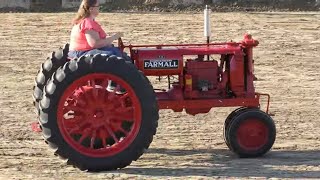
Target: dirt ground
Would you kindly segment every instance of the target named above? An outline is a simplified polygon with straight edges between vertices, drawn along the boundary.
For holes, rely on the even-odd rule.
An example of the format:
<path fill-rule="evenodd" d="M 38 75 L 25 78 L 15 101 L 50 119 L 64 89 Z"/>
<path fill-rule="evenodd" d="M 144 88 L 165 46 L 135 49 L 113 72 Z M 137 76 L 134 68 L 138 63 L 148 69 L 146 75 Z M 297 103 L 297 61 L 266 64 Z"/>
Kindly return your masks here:
<path fill-rule="evenodd" d="M 110 172 L 92 173 L 84 172 L 69 166 L 62 160 L 55 156 L 42 139 L 41 135 L 31 131 L 30 123 L 36 120 L 36 116 L 32 102 L 32 90 L 34 78 L 41 64 L 45 59 L 49 52 L 68 42 L 71 27 L 70 21 L 74 14 L 70 13 L 50 14 L 26 14 L 22 13 L 14 14 L 1 14 L 0 25 L 0 83 L 0 179 L 106 179 L 110 178 L 121 179 L 125 178 L 134 179 L 192 179 L 233 178 L 239 179 L 258 178 L 273 178 L 277 179 L 290 178 L 320 178 L 320 124 L 319 120 L 320 106 L 320 16 L 320 12 L 296 13 L 277 13 L 212 13 L 212 41 L 218 41 L 241 40 L 244 33 L 249 32 L 261 43 L 255 50 L 255 73 L 259 80 L 255 83 L 257 91 L 271 94 L 271 111 L 277 127 L 277 138 L 272 150 L 265 157 L 254 159 L 240 159 L 228 150 L 223 138 L 223 123 L 226 117 L 235 108 L 220 108 L 212 109 L 210 113 L 193 116 L 182 113 L 175 113 L 169 110 L 160 111 L 159 127 L 156 135 L 148 151 L 139 159 L 123 170 Z M 101 14 L 98 19 L 108 32 L 120 31 L 125 33 L 124 42 L 134 44 L 173 43 L 204 43 L 202 14 Z"/>

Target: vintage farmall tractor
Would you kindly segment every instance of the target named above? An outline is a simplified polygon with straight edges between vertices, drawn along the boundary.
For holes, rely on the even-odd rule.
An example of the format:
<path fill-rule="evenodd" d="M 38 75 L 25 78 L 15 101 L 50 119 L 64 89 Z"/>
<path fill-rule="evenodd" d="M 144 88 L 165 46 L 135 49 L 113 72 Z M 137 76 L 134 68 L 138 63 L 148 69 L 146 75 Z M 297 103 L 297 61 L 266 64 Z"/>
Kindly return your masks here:
<path fill-rule="evenodd" d="M 192 115 L 209 112 L 212 107 L 238 107 L 225 119 L 224 134 L 226 143 L 229 149 L 241 157 L 256 157 L 261 156 L 270 150 L 275 140 L 276 132 L 274 121 L 268 114 L 270 95 L 255 92 L 253 70 L 253 47 L 258 46 L 258 41 L 252 39 L 251 35 L 246 34 L 242 42 L 212 43 L 208 42 L 204 44 L 152 45 L 124 45 L 119 38 L 119 47 L 123 52 L 126 48 L 131 56 L 117 57 L 112 55 L 100 54 L 72 59 L 67 59 L 68 45 L 55 52 L 43 63 L 35 81 L 33 97 L 39 118 L 38 123 L 46 143 L 55 150 L 55 154 L 67 160 L 68 164 L 74 165 L 82 170 L 96 171 L 123 168 L 139 158 L 149 146 L 157 130 L 159 109 L 171 109 L 175 112 L 185 112 Z M 168 77 L 168 89 L 154 89 L 148 78 L 148 76 Z M 209 9 L 205 9 L 205 36 L 210 37 Z M 260 96 L 267 96 L 267 107 L 266 112 L 260 110 Z M 117 86 L 113 89 L 108 89 L 109 82 L 114 82 Z M 120 89 L 125 89 L 125 93 L 118 93 Z M 196 57 L 190 60 L 185 57 Z M 218 55 L 218 59 L 212 59 Z M 174 82 L 172 77 L 176 77 Z"/>

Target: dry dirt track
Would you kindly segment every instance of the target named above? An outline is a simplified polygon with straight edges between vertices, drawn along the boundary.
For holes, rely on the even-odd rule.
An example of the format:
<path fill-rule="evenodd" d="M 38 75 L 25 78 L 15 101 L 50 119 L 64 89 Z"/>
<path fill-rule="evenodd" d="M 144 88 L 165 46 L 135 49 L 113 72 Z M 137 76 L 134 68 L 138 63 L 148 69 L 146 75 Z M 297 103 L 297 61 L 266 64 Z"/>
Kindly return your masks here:
<path fill-rule="evenodd" d="M 33 133 L 30 129 L 30 123 L 36 119 L 33 108 L 31 95 L 34 77 L 41 63 L 50 52 L 68 41 L 72 13 L 48 14 L 1 14 L 0 25 L 0 135 L 0 179 L 102 179 L 113 178 L 120 179 L 124 178 L 151 179 L 189 179 L 228 178 L 232 177 L 245 179 L 249 177 L 266 178 L 320 178 L 320 72 L 320 12 L 310 13 L 212 13 L 213 35 L 214 41 L 241 40 L 244 32 L 249 32 L 260 41 L 259 47 L 255 49 L 256 68 L 255 73 L 259 79 L 256 83 L 257 91 L 270 93 L 272 97 L 271 111 L 275 114 L 274 118 L 277 128 L 277 138 L 272 151 L 262 158 L 254 159 L 239 159 L 228 150 L 224 142 L 222 132 L 224 119 L 233 108 L 222 108 L 212 109 L 210 113 L 193 117 L 184 113 L 174 113 L 168 110 L 160 112 L 159 129 L 150 148 L 139 160 L 123 170 L 113 172 L 91 173 L 82 172 L 69 166 L 65 162 L 54 156 L 42 139 L 40 134 Z M 203 42 L 202 21 L 202 14 L 101 14 L 98 19 L 105 28 L 114 31 L 121 31 L 125 33 L 125 41 L 134 44 Z"/>

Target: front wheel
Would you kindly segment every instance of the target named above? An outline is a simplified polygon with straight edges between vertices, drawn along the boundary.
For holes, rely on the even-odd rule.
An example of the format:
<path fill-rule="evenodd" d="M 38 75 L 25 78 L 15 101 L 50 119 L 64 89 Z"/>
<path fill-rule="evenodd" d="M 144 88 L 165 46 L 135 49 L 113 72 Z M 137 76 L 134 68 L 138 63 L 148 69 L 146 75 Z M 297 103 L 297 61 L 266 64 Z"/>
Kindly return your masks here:
<path fill-rule="evenodd" d="M 258 157 L 263 155 L 269 151 L 272 147 L 274 143 L 276 136 L 276 129 L 275 124 L 273 120 L 269 115 L 262 111 L 257 109 L 248 109 L 243 111 L 239 114 L 233 118 L 228 130 L 227 135 L 229 139 L 229 143 L 230 149 L 241 157 Z"/>
<path fill-rule="evenodd" d="M 102 56 L 98 54 L 93 57 L 82 57 L 77 60 L 73 60 L 69 62 L 55 73 L 45 88 L 45 93 L 40 103 L 41 110 L 40 119 L 40 123 L 42 127 L 44 136 L 49 145 L 56 149 L 55 153 L 67 159 L 69 163 L 83 170 L 95 171 L 108 170 L 112 170 L 128 166 L 133 160 L 137 160 L 149 146 L 156 132 L 158 117 L 158 108 L 154 92 L 152 87 L 143 75 L 135 68 L 127 64 L 122 58 L 118 58 L 114 56 Z M 108 81 L 114 81 L 117 85 L 114 90 L 108 91 Z M 125 89 L 125 93 L 117 94 L 116 92 L 121 89 Z"/>

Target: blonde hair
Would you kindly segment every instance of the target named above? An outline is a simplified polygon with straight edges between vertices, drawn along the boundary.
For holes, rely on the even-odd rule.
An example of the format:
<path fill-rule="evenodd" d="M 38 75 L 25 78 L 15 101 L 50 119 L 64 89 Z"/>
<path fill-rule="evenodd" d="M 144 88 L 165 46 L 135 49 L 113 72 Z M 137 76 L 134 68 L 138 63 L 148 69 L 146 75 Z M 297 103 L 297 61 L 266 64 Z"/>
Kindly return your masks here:
<path fill-rule="evenodd" d="M 90 16 L 90 13 L 89 8 L 94 6 L 97 2 L 99 0 L 82 0 L 82 1 L 79 8 L 76 16 L 73 20 L 73 24 L 78 24 L 81 20 L 86 18 Z"/>

